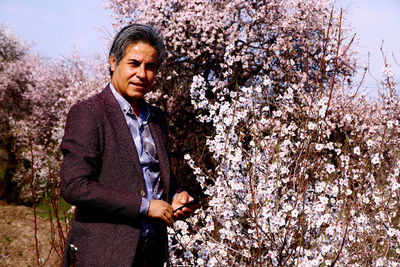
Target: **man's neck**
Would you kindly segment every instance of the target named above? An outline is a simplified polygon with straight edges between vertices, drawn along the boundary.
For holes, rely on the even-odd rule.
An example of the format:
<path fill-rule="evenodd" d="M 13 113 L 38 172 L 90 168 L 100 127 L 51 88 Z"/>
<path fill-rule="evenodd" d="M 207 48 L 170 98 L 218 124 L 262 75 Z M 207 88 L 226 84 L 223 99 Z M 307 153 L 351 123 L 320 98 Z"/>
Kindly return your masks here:
<path fill-rule="evenodd" d="M 133 109 L 133 114 L 135 115 L 136 119 L 139 119 L 140 115 L 140 109 L 138 103 L 135 103 L 134 105 L 131 103 L 130 103 Z"/>

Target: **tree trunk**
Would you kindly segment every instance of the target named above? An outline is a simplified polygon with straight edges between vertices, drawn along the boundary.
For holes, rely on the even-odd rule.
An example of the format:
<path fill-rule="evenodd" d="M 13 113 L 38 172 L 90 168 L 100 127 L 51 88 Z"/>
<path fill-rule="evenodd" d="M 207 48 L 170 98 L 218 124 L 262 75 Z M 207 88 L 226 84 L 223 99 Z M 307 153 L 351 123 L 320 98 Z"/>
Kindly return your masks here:
<path fill-rule="evenodd" d="M 9 203 L 14 202 L 18 202 L 19 188 L 18 184 L 12 180 L 13 176 L 15 172 L 17 161 L 16 163 L 16 158 L 13 146 L 14 140 L 14 136 L 7 136 L 5 144 L 2 141 L 2 146 L 6 151 L 6 159 L 2 159 L 7 161 L 5 168 L 4 175 L 3 179 L 0 182 L 0 199 L 7 201 Z"/>

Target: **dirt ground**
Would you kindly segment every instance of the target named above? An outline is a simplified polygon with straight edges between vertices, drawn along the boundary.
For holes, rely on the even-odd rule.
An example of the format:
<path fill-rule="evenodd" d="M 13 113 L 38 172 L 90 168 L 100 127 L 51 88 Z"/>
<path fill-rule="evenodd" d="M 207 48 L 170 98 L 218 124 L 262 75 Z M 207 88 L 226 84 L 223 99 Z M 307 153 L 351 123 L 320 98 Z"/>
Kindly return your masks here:
<path fill-rule="evenodd" d="M 32 209 L 24 206 L 8 205 L 3 202 L 0 202 L 0 266 L 17 267 L 38 266 L 36 259 L 34 229 L 34 218 Z M 38 235 L 40 255 L 40 258 L 46 258 L 49 253 L 51 246 L 49 241 L 50 239 L 50 222 L 40 217 L 37 217 Z M 48 260 L 43 266 L 60 266 L 60 261 L 55 251 L 53 249 Z"/>

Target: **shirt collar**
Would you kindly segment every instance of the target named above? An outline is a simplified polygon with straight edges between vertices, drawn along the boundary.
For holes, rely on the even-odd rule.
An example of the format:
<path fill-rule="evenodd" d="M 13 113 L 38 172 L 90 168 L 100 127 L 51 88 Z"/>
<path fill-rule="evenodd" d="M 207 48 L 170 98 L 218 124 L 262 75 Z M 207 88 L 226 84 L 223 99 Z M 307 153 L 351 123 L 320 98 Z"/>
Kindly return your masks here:
<path fill-rule="evenodd" d="M 133 113 L 133 109 L 129 102 L 118 93 L 114 87 L 111 82 L 109 84 L 110 88 L 120 107 L 124 114 L 129 115 L 135 117 Z M 148 119 L 150 114 L 150 110 L 149 105 L 144 101 L 140 101 L 144 104 L 140 106 L 140 113 L 139 117 L 143 122 L 147 122 Z"/>

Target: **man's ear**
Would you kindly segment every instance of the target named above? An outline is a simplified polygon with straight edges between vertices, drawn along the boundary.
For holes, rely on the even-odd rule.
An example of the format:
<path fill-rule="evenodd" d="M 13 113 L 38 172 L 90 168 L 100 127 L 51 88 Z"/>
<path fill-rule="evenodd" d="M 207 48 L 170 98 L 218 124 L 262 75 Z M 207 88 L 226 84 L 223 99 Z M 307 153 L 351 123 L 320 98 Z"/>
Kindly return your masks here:
<path fill-rule="evenodd" d="M 115 58 L 112 56 L 111 55 L 109 59 L 110 65 L 110 69 L 113 73 L 117 68 L 117 64 Z"/>

